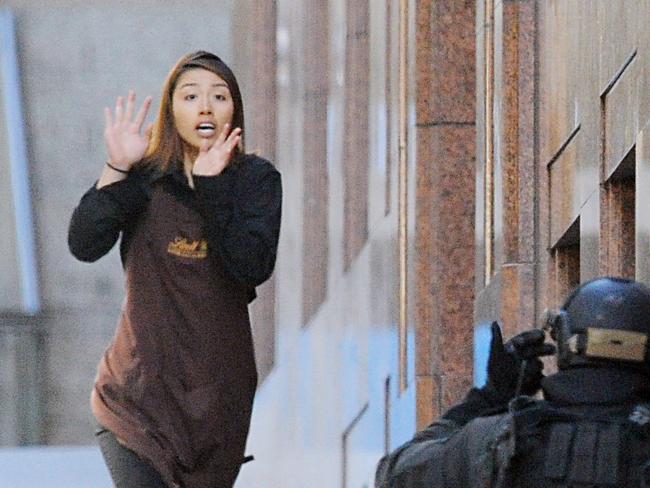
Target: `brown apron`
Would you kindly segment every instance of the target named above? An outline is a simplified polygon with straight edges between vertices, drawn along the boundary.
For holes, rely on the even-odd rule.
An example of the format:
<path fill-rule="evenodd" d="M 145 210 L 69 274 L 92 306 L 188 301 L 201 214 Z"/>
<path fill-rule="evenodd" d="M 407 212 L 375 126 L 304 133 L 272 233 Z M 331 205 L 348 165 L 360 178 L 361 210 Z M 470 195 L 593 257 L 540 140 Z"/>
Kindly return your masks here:
<path fill-rule="evenodd" d="M 247 304 L 247 289 L 230 279 L 205 240 L 202 218 L 192 205 L 194 194 L 189 188 L 169 190 L 174 181 L 167 177 L 154 185 L 147 211 L 143 214 L 135 232 L 126 257 L 126 302 L 115 336 L 98 367 L 98 375 L 92 397 L 92 409 L 99 422 L 114 433 L 122 443 L 153 464 L 169 485 L 186 488 L 231 487 L 243 460 L 257 378 Z"/>

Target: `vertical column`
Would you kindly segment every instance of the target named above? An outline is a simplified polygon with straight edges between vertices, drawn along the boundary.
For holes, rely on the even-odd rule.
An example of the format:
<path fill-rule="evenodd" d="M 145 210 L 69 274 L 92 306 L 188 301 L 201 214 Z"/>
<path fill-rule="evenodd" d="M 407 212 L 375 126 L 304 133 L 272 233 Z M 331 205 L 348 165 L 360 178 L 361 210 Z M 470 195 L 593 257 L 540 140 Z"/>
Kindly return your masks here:
<path fill-rule="evenodd" d="M 346 77 L 345 82 L 346 97 L 345 120 L 346 134 L 343 165 L 345 186 L 344 191 L 344 263 L 347 270 L 361 250 L 368 238 L 368 161 L 369 138 L 368 134 L 369 52 L 369 0 L 347 1 Z"/>
<path fill-rule="evenodd" d="M 36 246 L 29 180 L 30 173 L 23 116 L 21 78 L 13 13 L 9 9 L 0 8 L 0 170 L 3 174 L 0 178 L 0 272 L 0 356 L 2 360 L 2 372 L 0 376 L 0 403 L 3 407 L 0 417 L 0 445 L 7 446 L 36 443 L 42 439 L 43 397 L 43 386 L 41 380 L 44 353 L 41 339 L 43 318 L 38 283 Z"/>
<path fill-rule="evenodd" d="M 7 9 L 0 9 L 0 142 L 3 148 L 2 152 L 3 160 L 0 166 L 4 175 L 3 181 L 0 185 L 2 209 L 0 215 L 6 224 L 0 238 L 0 248 L 3 252 L 0 261 L 2 268 L 9 276 L 3 281 L 11 286 L 4 286 L 0 282 L 0 308 L 16 310 L 29 314 L 36 314 L 40 308 L 36 254 L 36 246 L 30 190 L 25 130 L 23 118 L 20 72 L 13 14 Z"/>
<path fill-rule="evenodd" d="M 536 322 L 537 220 L 540 210 L 537 195 L 540 179 L 536 162 L 537 153 L 536 114 L 535 110 L 537 57 L 536 47 L 537 25 L 537 5 L 533 0 L 516 0 L 505 2 L 484 0 L 476 23 L 484 29 L 478 38 L 482 42 L 481 85 L 477 92 L 484 108 L 478 134 L 481 145 L 478 149 L 479 163 L 476 169 L 479 173 L 477 203 L 481 220 L 477 222 L 478 259 L 475 321 L 482 323 L 499 320 L 506 336 L 512 336 L 518 329 L 531 327 Z"/>
<path fill-rule="evenodd" d="M 246 117 L 245 139 L 247 151 L 259 153 L 263 157 L 277 164 L 278 169 L 282 170 L 281 162 L 276 162 L 277 101 L 276 72 L 277 61 L 276 46 L 276 2 L 264 0 L 245 0 L 236 4 L 235 17 L 242 24 L 233 26 L 234 44 L 242 48 L 243 57 L 237 60 L 237 65 L 241 67 L 241 82 L 245 97 L 244 102 Z M 273 367 L 275 351 L 275 276 L 257 289 L 258 297 L 251 306 L 251 320 L 253 328 L 258 371 L 262 380 Z"/>
<path fill-rule="evenodd" d="M 304 19 L 306 35 L 304 39 L 304 66 L 303 177 L 303 258 L 302 262 L 303 292 L 302 324 L 306 325 L 325 299 L 327 294 L 329 242 L 328 222 L 329 188 L 327 165 L 327 121 L 329 74 L 328 0 L 305 0 L 305 11 L 310 13 Z"/>
<path fill-rule="evenodd" d="M 501 305 L 500 318 L 506 335 L 511 335 L 519 329 L 532 327 L 536 318 L 535 303 L 535 251 L 536 201 L 535 196 L 537 177 L 535 160 L 536 150 L 535 105 L 530 102 L 536 97 L 535 75 L 536 65 L 536 3 L 532 0 L 500 2 L 495 6 L 495 113 L 499 115 L 495 123 L 495 137 L 499 139 L 495 146 L 496 173 L 494 178 L 498 179 L 496 200 L 500 215 L 495 222 L 496 264 L 501 275 Z"/>
<path fill-rule="evenodd" d="M 394 23 L 398 22 L 398 18 L 393 13 L 393 5 L 397 3 L 397 0 L 385 0 L 386 5 L 385 14 L 386 21 L 385 26 L 386 38 L 385 61 L 385 81 L 386 131 L 385 135 L 386 141 L 386 163 L 385 198 L 384 215 L 388 215 L 391 210 L 391 206 L 392 196 L 391 192 L 392 184 L 392 169 L 393 153 L 395 146 L 393 138 L 395 133 L 393 125 L 393 101 L 396 90 L 394 88 L 396 85 L 393 68 L 395 55 L 394 47 L 397 43 L 393 27 Z"/>
<path fill-rule="evenodd" d="M 410 92 L 409 74 L 410 31 L 411 5 L 409 0 L 400 0 L 398 15 L 398 61 L 397 66 L 398 110 L 397 150 L 398 169 L 397 180 L 398 222 L 397 236 L 398 242 L 398 262 L 399 276 L 398 299 L 399 304 L 398 315 L 398 333 L 399 391 L 403 392 L 408 386 L 410 373 L 409 368 L 409 343 L 408 339 L 410 326 L 409 321 L 412 307 L 409 299 L 412 277 L 409 269 L 412 261 L 409 257 L 412 247 L 409 236 L 412 232 L 409 224 L 412 219 L 409 214 L 410 204 L 410 189 L 412 185 L 409 179 L 409 140 L 408 105 L 412 96 Z"/>
<path fill-rule="evenodd" d="M 471 383 L 472 324 L 474 289 L 475 108 L 475 8 L 473 2 L 439 1 L 426 0 L 417 3 L 416 61 L 417 83 L 417 140 L 416 237 L 416 372 L 418 407 L 418 427 L 426 424 L 459 398 Z"/>

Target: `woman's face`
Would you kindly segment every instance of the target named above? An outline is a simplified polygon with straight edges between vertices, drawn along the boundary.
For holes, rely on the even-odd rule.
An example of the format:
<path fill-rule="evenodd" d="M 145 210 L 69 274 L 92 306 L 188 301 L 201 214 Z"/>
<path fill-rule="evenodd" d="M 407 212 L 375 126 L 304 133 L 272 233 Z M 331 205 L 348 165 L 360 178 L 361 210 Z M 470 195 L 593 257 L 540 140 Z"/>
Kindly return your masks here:
<path fill-rule="evenodd" d="M 184 72 L 177 81 L 175 90 L 172 95 L 172 111 L 177 131 L 185 143 L 194 149 L 199 149 L 206 138 L 211 144 L 217 138 L 225 124 L 230 124 L 233 118 L 234 106 L 230 91 L 224 80 L 213 72 L 200 68 L 195 68 Z"/>

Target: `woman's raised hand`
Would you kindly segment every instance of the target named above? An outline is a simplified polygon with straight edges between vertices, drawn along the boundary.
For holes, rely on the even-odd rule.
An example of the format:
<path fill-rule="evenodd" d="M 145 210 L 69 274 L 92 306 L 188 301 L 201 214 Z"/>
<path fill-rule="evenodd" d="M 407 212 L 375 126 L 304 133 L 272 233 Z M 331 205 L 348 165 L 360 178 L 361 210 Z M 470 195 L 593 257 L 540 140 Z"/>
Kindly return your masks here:
<path fill-rule="evenodd" d="M 216 140 L 211 146 L 209 140 L 204 140 L 200 148 L 198 156 L 195 161 L 192 170 L 192 174 L 199 176 L 215 176 L 221 173 L 229 163 L 232 157 L 233 152 L 241 140 L 241 128 L 238 127 L 229 132 L 230 124 L 225 124 Z"/>
<path fill-rule="evenodd" d="M 152 98 L 147 96 L 134 119 L 135 101 L 135 92 L 131 89 L 128 94 L 125 108 L 123 97 L 118 97 L 116 104 L 114 118 L 109 107 L 105 108 L 105 119 L 106 125 L 104 135 L 109 157 L 110 164 L 121 170 L 128 171 L 132 165 L 142 159 L 148 147 L 153 125 L 149 124 L 146 130 L 142 132 L 143 125 L 152 102 Z"/>

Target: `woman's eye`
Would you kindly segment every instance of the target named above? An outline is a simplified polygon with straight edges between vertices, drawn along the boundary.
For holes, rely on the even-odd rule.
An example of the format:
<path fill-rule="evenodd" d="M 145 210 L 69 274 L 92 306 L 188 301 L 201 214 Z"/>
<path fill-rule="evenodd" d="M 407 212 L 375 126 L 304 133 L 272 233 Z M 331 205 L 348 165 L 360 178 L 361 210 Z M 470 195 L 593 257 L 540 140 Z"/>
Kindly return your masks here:
<path fill-rule="evenodd" d="M 216 95 L 215 97 L 217 100 L 222 101 L 226 100 L 226 97 L 223 95 Z"/>
<path fill-rule="evenodd" d="M 185 96 L 185 100 L 194 100 L 196 97 L 197 96 L 193 94 L 189 94 Z"/>

